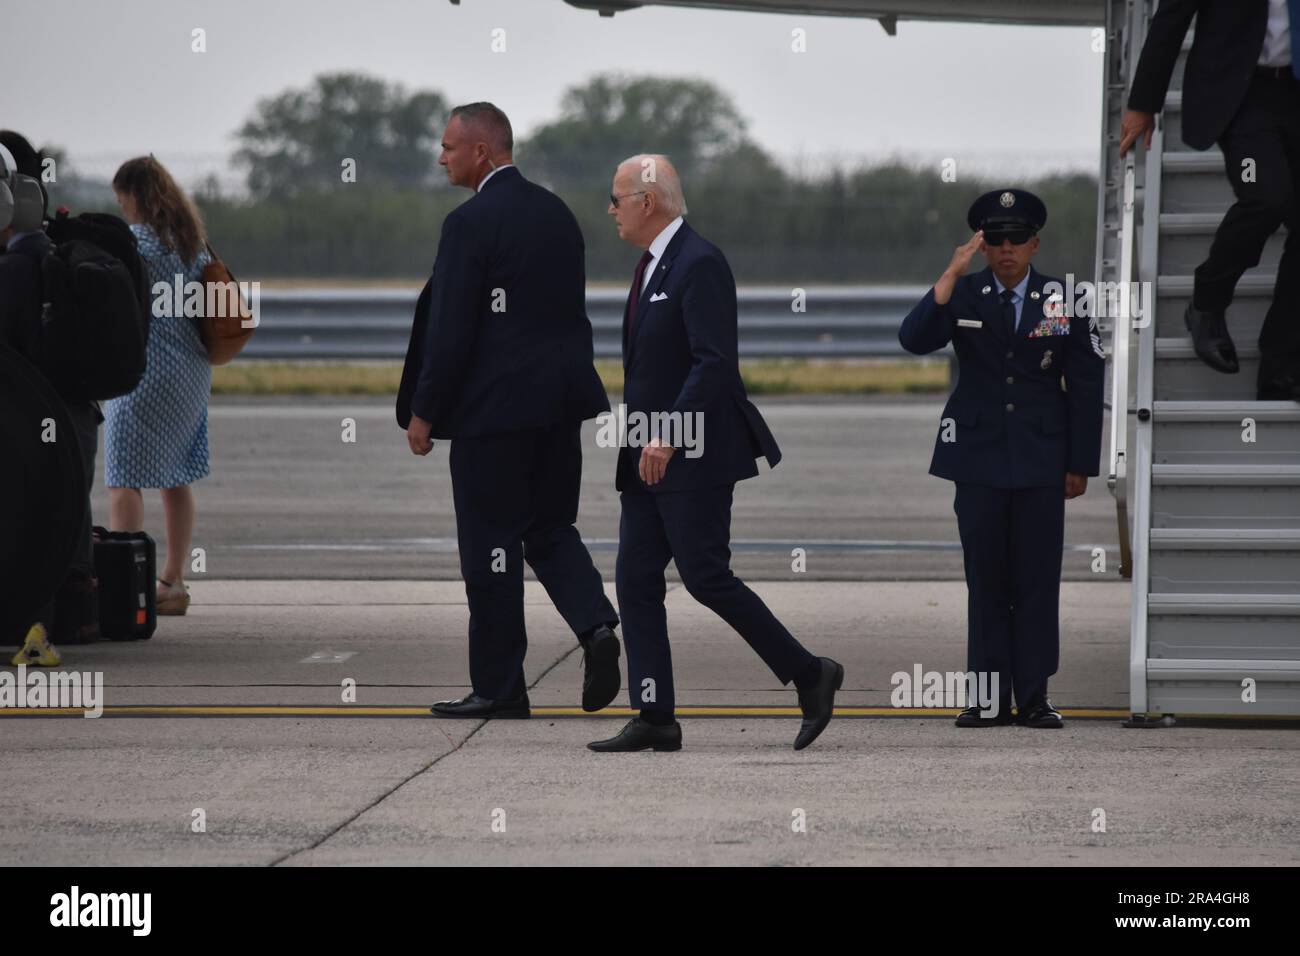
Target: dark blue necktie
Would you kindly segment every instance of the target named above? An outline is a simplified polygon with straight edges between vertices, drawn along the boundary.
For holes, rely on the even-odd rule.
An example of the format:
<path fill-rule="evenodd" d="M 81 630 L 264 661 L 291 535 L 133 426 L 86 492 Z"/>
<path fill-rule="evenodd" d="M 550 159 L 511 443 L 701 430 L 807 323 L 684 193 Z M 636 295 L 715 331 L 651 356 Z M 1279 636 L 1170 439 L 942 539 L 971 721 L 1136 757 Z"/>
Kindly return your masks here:
<path fill-rule="evenodd" d="M 1015 294 L 1012 289 L 1005 289 L 1000 294 L 1002 302 L 1002 313 L 1005 327 L 1008 331 L 1009 335 L 1014 336 L 1016 332 L 1016 314 L 1013 300 Z"/>

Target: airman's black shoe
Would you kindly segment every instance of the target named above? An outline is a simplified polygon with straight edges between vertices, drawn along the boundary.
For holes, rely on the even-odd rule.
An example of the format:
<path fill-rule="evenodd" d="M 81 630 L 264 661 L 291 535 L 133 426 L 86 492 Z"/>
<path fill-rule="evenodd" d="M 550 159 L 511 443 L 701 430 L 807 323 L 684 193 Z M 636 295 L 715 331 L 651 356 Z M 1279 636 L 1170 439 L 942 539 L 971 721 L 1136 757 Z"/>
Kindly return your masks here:
<path fill-rule="evenodd" d="M 1061 715 L 1052 705 L 1048 698 L 1044 697 L 1022 709 L 1018 722 L 1023 726 L 1037 728 L 1043 728 L 1058 729 L 1063 727 L 1063 719 Z"/>
<path fill-rule="evenodd" d="M 966 708 L 959 714 L 955 721 L 956 727 L 985 727 L 1010 726 L 1014 721 L 1010 705 L 1008 704 L 1001 707 L 995 716 L 987 717 L 978 705 Z"/>

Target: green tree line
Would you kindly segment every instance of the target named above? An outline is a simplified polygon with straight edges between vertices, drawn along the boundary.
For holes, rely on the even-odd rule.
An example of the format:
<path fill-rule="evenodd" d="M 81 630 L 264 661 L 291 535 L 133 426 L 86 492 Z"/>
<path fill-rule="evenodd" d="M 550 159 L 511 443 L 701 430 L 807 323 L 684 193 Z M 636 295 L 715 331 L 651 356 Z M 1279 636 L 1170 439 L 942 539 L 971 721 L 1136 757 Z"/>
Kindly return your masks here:
<path fill-rule="evenodd" d="M 964 217 L 971 201 L 985 190 L 1014 185 L 1037 192 L 1050 210 L 1038 263 L 1047 272 L 1089 272 L 1094 264 L 1096 177 L 1068 174 L 1013 181 L 961 177 L 955 182 L 943 182 L 938 169 L 896 164 L 833 169 L 818 175 L 793 175 L 747 136 L 745 120 L 725 93 L 705 80 L 602 74 L 564 93 L 559 115 L 516 144 L 515 159 L 524 175 L 553 189 L 573 210 L 586 238 L 588 278 L 597 281 L 627 282 L 638 256 L 618 238 L 606 210 L 612 172 L 622 158 L 643 151 L 669 154 L 681 172 L 692 224 L 724 250 L 741 284 L 930 282 L 946 264 L 954 247 L 970 236 Z M 215 246 L 240 277 L 420 278 L 431 270 L 443 217 L 470 194 L 448 186 L 436 163 L 438 139 L 451 104 L 436 90 L 411 91 L 362 74 L 319 75 L 310 86 L 263 99 L 237 133 L 236 161 L 246 172 L 247 196 L 225 196 L 210 186 L 195 195 Z"/>

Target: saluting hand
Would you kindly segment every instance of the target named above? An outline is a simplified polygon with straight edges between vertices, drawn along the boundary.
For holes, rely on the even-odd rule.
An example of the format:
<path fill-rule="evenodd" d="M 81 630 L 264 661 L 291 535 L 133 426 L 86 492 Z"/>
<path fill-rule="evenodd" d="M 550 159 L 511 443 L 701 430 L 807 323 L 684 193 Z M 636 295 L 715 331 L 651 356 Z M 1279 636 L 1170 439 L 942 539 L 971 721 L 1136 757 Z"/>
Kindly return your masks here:
<path fill-rule="evenodd" d="M 1081 496 L 1085 493 L 1087 486 L 1087 476 L 1071 473 L 1067 473 L 1065 477 L 1064 493 L 1067 500 Z"/>
<path fill-rule="evenodd" d="M 665 444 L 658 438 L 654 438 L 643 448 L 639 461 L 638 469 L 641 479 L 648 485 L 657 484 L 663 477 L 669 460 L 675 452 L 675 448 Z"/>
<path fill-rule="evenodd" d="M 969 266 L 974 256 L 984 249 L 983 230 L 976 231 L 969 241 L 956 248 L 949 265 L 934 286 L 934 300 L 936 304 L 942 305 L 948 302 L 957 279 L 961 277 Z"/>

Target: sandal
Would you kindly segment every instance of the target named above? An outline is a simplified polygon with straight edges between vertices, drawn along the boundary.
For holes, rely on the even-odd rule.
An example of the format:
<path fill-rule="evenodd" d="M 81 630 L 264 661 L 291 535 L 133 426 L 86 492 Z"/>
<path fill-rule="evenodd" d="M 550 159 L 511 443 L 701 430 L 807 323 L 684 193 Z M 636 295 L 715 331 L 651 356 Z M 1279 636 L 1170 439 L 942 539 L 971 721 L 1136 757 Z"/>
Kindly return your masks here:
<path fill-rule="evenodd" d="M 177 591 L 172 584 L 159 578 L 157 583 L 164 587 L 157 589 L 156 602 L 156 614 L 161 615 L 185 615 L 191 601 L 188 589 L 183 585 Z"/>

